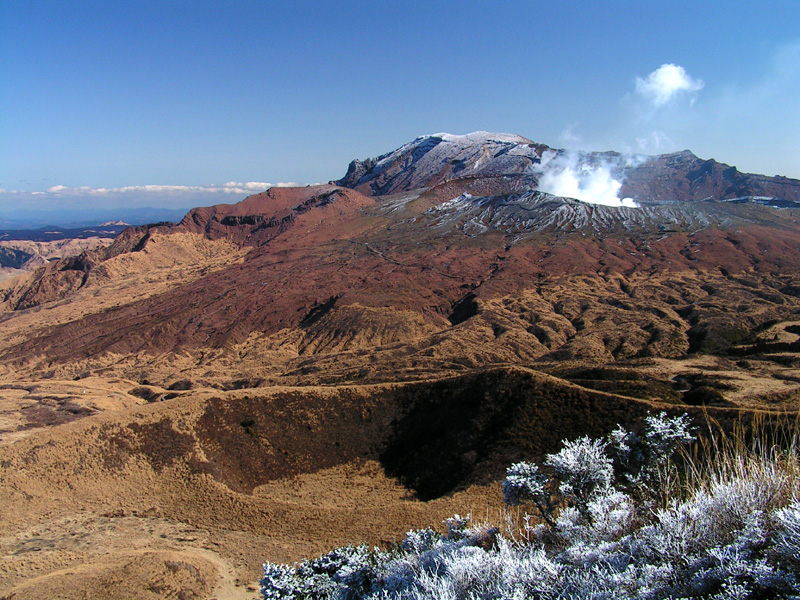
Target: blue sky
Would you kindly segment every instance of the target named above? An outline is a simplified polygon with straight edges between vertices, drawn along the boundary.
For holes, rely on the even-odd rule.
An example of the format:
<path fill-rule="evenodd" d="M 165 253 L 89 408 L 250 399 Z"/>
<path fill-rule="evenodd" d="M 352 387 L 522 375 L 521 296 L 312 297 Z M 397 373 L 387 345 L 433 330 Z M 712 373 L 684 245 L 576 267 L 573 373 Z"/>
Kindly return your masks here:
<path fill-rule="evenodd" d="M 382 2 L 161 1 L 151 2 L 0 0 L 0 214 L 105 206 L 186 206 L 237 201 L 264 184 L 324 182 L 344 175 L 349 160 L 386 153 L 421 134 L 484 130 L 515 133 L 557 147 L 653 153 L 690 149 L 700 156 L 734 164 L 744 171 L 800 177 L 800 5 L 795 0 L 759 2 L 543 1 Z"/>

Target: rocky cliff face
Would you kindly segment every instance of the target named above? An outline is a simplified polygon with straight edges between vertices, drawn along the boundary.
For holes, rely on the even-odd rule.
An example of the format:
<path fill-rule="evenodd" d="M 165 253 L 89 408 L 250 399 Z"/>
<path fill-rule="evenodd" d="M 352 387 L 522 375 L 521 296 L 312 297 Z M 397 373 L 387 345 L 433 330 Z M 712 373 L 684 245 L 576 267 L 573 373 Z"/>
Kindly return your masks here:
<path fill-rule="evenodd" d="M 711 201 L 750 202 L 778 206 L 793 206 L 800 201 L 800 181 L 783 177 L 773 177 L 739 172 L 735 167 L 710 159 L 703 160 L 686 150 L 678 153 L 650 157 L 634 168 L 626 170 L 621 193 L 642 202 L 675 201 Z"/>

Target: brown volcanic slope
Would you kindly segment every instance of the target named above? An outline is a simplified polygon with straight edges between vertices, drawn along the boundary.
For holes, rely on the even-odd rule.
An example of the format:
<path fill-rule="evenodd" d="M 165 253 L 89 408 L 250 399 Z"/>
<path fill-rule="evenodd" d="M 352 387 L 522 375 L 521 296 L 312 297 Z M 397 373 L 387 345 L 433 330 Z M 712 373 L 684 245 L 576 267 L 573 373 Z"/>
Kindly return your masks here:
<path fill-rule="evenodd" d="M 684 153 L 649 159 L 623 173 L 641 208 L 599 207 L 536 192 L 537 166 L 547 147 L 511 135 L 425 136 L 380 159 L 354 163 L 339 184 L 267 191 L 236 204 L 194 209 L 179 223 L 127 229 L 113 244 L 0 284 L 0 594 L 22 598 L 47 591 L 61 597 L 97 596 L 102 589 L 133 597 L 246 597 L 263 560 L 294 560 L 346 542 L 394 540 L 410 527 L 432 524 L 454 512 L 497 510 L 497 482 L 509 461 L 553 451 L 562 437 L 600 433 L 657 405 L 697 413 L 703 406 L 725 421 L 740 410 L 794 409 L 800 390 L 800 230 L 795 209 L 800 181 L 746 175 Z M 586 156 L 588 162 L 610 163 L 616 154 Z"/>
<path fill-rule="evenodd" d="M 45 265 L 50 260 L 77 255 L 85 251 L 111 244 L 113 240 L 109 238 L 93 237 L 79 239 L 75 238 L 52 241 L 34 241 L 26 240 L 0 241 L 0 281 L 35 269 Z"/>

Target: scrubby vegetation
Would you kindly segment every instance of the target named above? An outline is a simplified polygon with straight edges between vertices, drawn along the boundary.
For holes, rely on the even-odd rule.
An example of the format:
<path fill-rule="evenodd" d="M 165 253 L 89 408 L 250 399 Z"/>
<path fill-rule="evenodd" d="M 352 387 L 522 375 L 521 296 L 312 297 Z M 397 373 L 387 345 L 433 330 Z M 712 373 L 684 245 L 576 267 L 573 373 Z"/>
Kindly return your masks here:
<path fill-rule="evenodd" d="M 745 435 L 707 443 L 700 454 L 683 452 L 676 461 L 676 451 L 695 439 L 687 418 L 661 415 L 647 417 L 640 433 L 618 428 L 603 439 L 566 440 L 560 452 L 548 455 L 543 465 L 521 462 L 510 467 L 502 487 L 505 504 L 524 507 L 523 516 L 515 523 L 512 509 L 500 527 L 478 524 L 457 515 L 447 520 L 444 535 L 430 529 L 411 531 L 398 546 L 381 551 L 364 546 L 339 548 L 321 557 L 292 566 L 265 564 L 261 590 L 264 599 L 391 599 L 406 600 L 608 598 L 800 599 L 800 484 L 798 480 L 798 458 L 794 442 L 766 446 L 757 441 L 744 448 Z"/>

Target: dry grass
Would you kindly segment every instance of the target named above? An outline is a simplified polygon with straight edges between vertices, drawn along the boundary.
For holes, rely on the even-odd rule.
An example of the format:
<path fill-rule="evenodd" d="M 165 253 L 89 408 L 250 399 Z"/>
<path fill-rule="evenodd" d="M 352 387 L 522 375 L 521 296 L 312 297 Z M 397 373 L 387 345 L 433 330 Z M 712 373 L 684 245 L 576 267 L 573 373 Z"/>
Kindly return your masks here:
<path fill-rule="evenodd" d="M 748 421 L 741 417 L 728 429 L 706 411 L 704 427 L 695 443 L 680 447 L 675 460 L 662 464 L 657 475 L 658 479 L 649 491 L 649 509 L 635 522 L 641 525 L 655 514 L 652 509 L 669 509 L 677 501 L 689 499 L 699 493 L 745 485 L 756 488 L 765 505 L 773 509 L 781 508 L 800 498 L 800 415 L 787 413 L 780 415 L 756 414 Z M 532 528 L 544 522 L 530 504 L 518 506 L 470 506 L 467 512 L 471 519 L 471 528 L 487 531 L 495 526 L 505 538 L 524 544 L 530 542 Z"/>
<path fill-rule="evenodd" d="M 710 415 L 706 414 L 706 431 L 701 434 L 697 443 L 682 452 L 684 472 L 683 493 L 688 495 L 696 492 L 741 481 L 748 481 L 756 484 L 763 495 L 767 495 L 769 506 L 783 506 L 800 496 L 800 415 L 783 414 L 778 416 L 755 414 L 750 422 L 738 419 L 730 432 L 726 432 L 723 426 Z"/>

